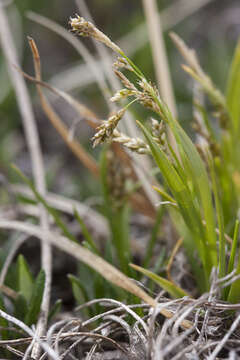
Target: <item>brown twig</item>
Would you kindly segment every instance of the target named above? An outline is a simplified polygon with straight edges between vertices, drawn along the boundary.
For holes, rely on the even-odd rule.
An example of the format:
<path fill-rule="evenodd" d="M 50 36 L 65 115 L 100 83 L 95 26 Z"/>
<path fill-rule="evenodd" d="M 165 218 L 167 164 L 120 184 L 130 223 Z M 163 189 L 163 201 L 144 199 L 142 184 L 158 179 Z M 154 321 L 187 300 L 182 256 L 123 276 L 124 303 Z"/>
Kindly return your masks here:
<path fill-rule="evenodd" d="M 54 127 L 62 137 L 64 141 L 72 151 L 79 159 L 91 172 L 94 176 L 98 176 L 99 172 L 98 166 L 95 161 L 82 147 L 79 143 L 74 140 L 69 139 L 69 133 L 67 128 L 53 109 L 44 95 L 39 85 L 37 85 L 37 88 L 43 110 Z M 40 58 L 38 50 L 36 45 L 33 39 L 29 37 L 29 44 L 31 48 L 33 56 L 36 75 L 37 77 L 37 81 L 41 80 L 40 76 L 41 72 L 40 65 Z"/>
<path fill-rule="evenodd" d="M 3 284 L 1 284 L 0 287 L 0 291 L 1 291 L 7 296 L 13 299 L 14 300 L 16 300 L 18 296 L 17 292 L 16 292 L 7 286 Z"/>

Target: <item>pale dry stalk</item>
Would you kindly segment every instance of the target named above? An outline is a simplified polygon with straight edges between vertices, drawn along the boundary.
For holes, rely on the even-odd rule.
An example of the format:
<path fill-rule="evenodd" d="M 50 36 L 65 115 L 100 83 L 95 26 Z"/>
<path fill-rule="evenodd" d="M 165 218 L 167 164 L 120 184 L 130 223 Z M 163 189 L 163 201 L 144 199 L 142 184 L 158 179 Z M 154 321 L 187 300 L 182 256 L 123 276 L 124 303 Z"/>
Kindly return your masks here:
<path fill-rule="evenodd" d="M 160 92 L 163 99 L 168 106 L 174 118 L 177 118 L 177 108 L 174 93 L 171 77 L 168 60 L 167 53 L 164 41 L 163 34 L 161 19 L 161 15 L 158 12 L 157 4 L 156 0 L 143 0 L 143 4 L 145 12 L 149 34 L 149 38 L 151 45 L 153 57 L 154 66 L 157 78 L 158 86 Z M 169 127 L 168 130 L 168 135 L 171 146 L 175 151 L 178 155 L 178 151 L 175 139 Z"/>
<path fill-rule="evenodd" d="M 8 64 L 8 70 L 16 96 L 23 123 L 26 139 L 28 144 L 35 184 L 40 194 L 44 197 L 46 192 L 46 188 L 45 179 L 43 159 L 36 125 L 30 99 L 24 79 L 15 68 L 13 68 L 12 64 L 18 65 L 18 58 L 11 32 L 9 26 L 7 17 L 3 6 L 0 6 L 0 40 L 4 55 Z M 41 336 L 45 332 L 49 309 L 51 285 L 52 262 L 51 247 L 47 240 L 41 243 L 41 253 L 42 268 L 44 269 L 46 277 L 43 297 L 41 307 L 41 314 L 37 329 L 38 336 Z M 40 220 L 43 234 L 45 237 L 49 229 L 48 214 L 41 204 L 39 205 L 40 211 Z M 37 347 L 33 347 L 33 358 L 37 358 L 39 351 L 39 347 L 37 343 Z"/>

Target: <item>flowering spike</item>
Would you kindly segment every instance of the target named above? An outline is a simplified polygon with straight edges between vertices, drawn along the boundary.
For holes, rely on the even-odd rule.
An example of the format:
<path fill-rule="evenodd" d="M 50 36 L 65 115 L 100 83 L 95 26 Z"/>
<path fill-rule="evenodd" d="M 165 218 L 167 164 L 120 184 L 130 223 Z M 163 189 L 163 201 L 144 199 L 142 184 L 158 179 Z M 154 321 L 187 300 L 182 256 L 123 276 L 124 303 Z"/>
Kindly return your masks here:
<path fill-rule="evenodd" d="M 72 30 L 81 36 L 91 37 L 97 40 L 98 41 L 103 43 L 110 48 L 115 52 L 122 54 L 121 50 L 115 43 L 111 41 L 109 37 L 108 37 L 95 26 L 95 25 L 76 14 L 76 17 L 72 18 L 70 18 L 70 24 L 72 28 Z"/>

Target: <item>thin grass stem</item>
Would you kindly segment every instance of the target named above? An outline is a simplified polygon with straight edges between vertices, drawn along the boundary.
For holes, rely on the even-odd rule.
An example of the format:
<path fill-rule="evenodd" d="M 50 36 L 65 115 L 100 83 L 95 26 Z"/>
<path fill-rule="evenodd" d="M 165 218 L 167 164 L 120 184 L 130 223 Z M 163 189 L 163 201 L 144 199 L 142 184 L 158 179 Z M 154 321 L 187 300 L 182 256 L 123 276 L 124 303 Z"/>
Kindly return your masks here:
<path fill-rule="evenodd" d="M 235 223 L 233 239 L 232 244 L 230 257 L 228 265 L 228 273 L 231 273 L 233 271 L 234 267 L 234 265 L 236 257 L 237 244 L 238 240 L 239 228 L 239 220 L 237 219 Z"/>

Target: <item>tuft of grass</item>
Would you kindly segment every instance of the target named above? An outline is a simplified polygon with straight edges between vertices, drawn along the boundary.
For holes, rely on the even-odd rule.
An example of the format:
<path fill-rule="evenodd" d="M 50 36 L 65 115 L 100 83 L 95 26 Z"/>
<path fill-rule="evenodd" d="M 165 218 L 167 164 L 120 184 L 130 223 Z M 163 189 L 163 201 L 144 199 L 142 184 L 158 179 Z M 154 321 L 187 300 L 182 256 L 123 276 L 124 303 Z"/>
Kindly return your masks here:
<path fill-rule="evenodd" d="M 141 71 L 128 57 L 122 50 L 92 24 L 78 16 L 71 20 L 71 26 L 78 35 L 92 37 L 109 47 L 120 56 L 114 65 L 116 74 L 123 84 L 124 88 L 113 97 L 114 101 L 125 100 L 129 97 L 133 98 L 126 107 L 130 106 L 134 101 L 138 102 L 156 116 L 160 126 L 153 122 L 151 130 L 147 125 L 137 122 L 145 138 L 145 145 L 139 143 L 138 147 L 132 150 L 140 153 L 149 153 L 153 158 L 162 175 L 166 189 L 159 191 L 174 206 L 174 210 L 182 220 L 177 230 L 184 236 L 184 243 L 192 265 L 196 260 L 196 252 L 199 266 L 195 266 L 195 271 L 201 291 L 208 291 L 210 284 L 210 275 L 213 268 L 218 268 L 219 277 L 226 277 L 236 261 L 236 251 L 237 231 L 235 226 L 234 242 L 231 250 L 225 239 L 226 234 L 231 236 L 239 205 L 240 172 L 238 162 L 240 141 L 238 136 L 239 126 L 239 90 L 238 81 L 240 64 L 239 45 L 237 46 L 234 58 L 229 73 L 229 77 L 226 96 L 219 90 L 201 67 L 194 51 L 188 48 L 186 44 L 175 34 L 170 35 L 187 63 L 183 68 L 199 85 L 200 92 L 210 100 L 210 107 L 196 103 L 196 108 L 200 119 L 196 128 L 196 135 L 204 140 L 204 145 L 195 144 L 176 120 L 166 104 L 162 99 L 156 87 L 149 82 Z M 120 111 L 115 114 L 117 121 L 113 122 L 114 116 L 103 123 L 98 129 L 94 139 L 101 138 L 101 142 L 108 141 L 115 141 L 119 122 L 121 122 Z M 230 287 L 228 299 L 235 302 L 240 282 L 234 282 Z M 168 137 L 164 136 L 164 129 L 161 122 L 171 129 L 177 148 L 173 149 Z M 173 295 L 174 291 L 170 284 L 161 280 L 163 288 L 169 287 L 169 292 Z M 135 80 L 129 80 L 123 71 L 135 74 Z M 211 125 L 211 120 L 214 116 L 217 121 L 217 129 Z M 146 270 L 138 268 L 142 272 L 147 272 L 148 276 L 155 276 Z M 119 260 L 123 262 L 121 250 L 118 253 Z M 226 291 L 222 291 L 222 297 L 226 300 Z M 231 251 L 229 263 L 226 255 Z M 125 249 L 123 240 L 121 248 Z M 143 147 L 148 150 L 140 151 Z M 119 216 L 119 226 L 121 221 Z"/>

